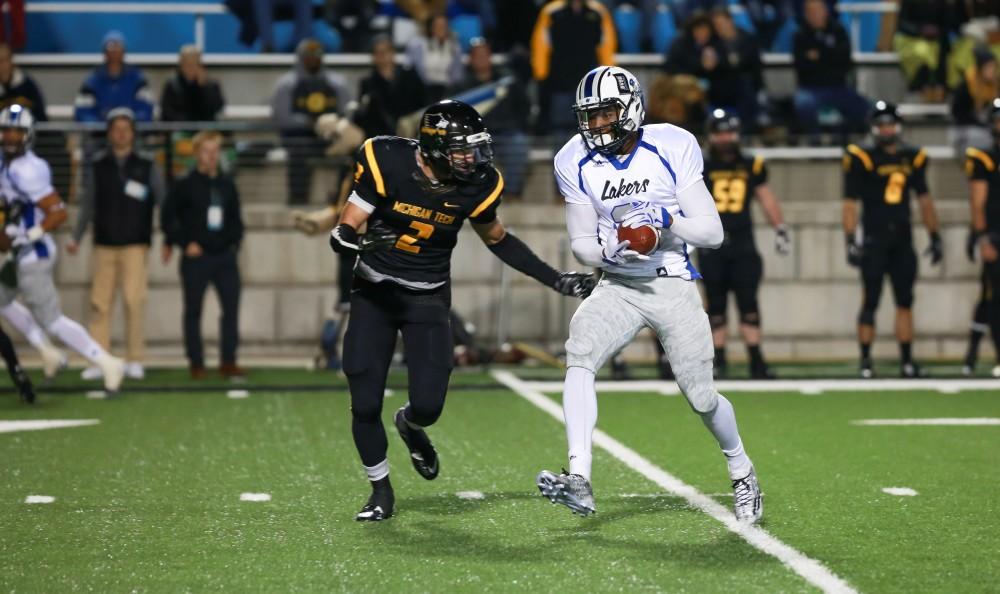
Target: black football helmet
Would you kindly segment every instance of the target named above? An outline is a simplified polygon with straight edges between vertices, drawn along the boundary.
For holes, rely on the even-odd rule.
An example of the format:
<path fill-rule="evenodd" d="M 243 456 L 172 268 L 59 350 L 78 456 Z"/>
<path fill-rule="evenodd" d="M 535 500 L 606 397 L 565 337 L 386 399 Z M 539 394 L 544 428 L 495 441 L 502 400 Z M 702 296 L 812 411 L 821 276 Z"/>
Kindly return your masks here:
<path fill-rule="evenodd" d="M 874 105 L 871 113 L 869 119 L 872 134 L 876 142 L 881 145 L 890 145 L 896 143 L 899 139 L 902 129 L 902 120 L 895 105 L 879 99 Z M 879 128 L 883 125 L 894 125 L 894 129 L 893 133 L 889 134 L 882 133 Z"/>
<path fill-rule="evenodd" d="M 450 99 L 437 102 L 426 109 L 420 121 L 419 145 L 422 158 L 429 164 L 437 176 L 444 181 L 452 179 L 462 182 L 474 182 L 484 179 L 493 163 L 494 156 L 491 136 L 487 130 L 479 113 L 466 103 Z"/>
<path fill-rule="evenodd" d="M 713 110 L 708 117 L 705 126 L 709 136 L 709 146 L 711 151 L 720 157 L 727 158 L 732 157 L 738 149 L 739 143 L 739 135 L 741 128 L 741 121 L 737 114 L 719 108 Z M 735 140 L 721 140 L 713 138 L 715 134 L 730 132 L 736 134 Z"/>

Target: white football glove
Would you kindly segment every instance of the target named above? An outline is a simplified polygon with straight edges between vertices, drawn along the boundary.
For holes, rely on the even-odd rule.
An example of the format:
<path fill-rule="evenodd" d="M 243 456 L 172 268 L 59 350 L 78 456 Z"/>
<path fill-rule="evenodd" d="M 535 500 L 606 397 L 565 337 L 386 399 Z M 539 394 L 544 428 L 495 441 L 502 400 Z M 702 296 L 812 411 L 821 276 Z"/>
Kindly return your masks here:
<path fill-rule="evenodd" d="M 649 257 L 629 248 L 630 242 L 627 240 L 623 241 L 619 241 L 617 231 L 617 227 L 612 227 L 608 233 L 604 236 L 603 242 L 604 246 L 602 254 L 602 258 L 605 263 L 612 265 L 622 265 L 647 260 Z"/>
<path fill-rule="evenodd" d="M 672 224 L 673 218 L 666 208 L 655 206 L 649 202 L 635 201 L 630 204 L 630 208 L 625 214 L 620 226 L 631 227 L 637 227 L 648 225 L 658 229 L 662 229 L 669 228 Z"/>
<path fill-rule="evenodd" d="M 787 226 L 783 225 L 780 225 L 775 228 L 775 241 L 774 243 L 775 249 L 778 254 L 783 256 L 791 253 L 791 238 Z"/>

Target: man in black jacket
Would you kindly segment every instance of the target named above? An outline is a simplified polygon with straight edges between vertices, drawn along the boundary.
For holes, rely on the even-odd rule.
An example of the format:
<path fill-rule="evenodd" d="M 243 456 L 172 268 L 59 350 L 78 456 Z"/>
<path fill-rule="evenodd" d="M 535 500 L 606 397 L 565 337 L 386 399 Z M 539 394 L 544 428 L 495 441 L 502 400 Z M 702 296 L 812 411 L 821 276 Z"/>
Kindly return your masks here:
<path fill-rule="evenodd" d="M 165 85 L 161 97 L 161 120 L 166 121 L 214 121 L 225 105 L 219 82 L 209 79 L 201 59 L 201 50 L 193 44 L 183 46 L 180 51 L 177 72 Z"/>
<path fill-rule="evenodd" d="M 819 131 L 819 111 L 831 108 L 835 108 L 843 119 L 846 128 L 857 131 L 865 131 L 869 103 L 850 86 L 848 78 L 853 67 L 851 43 L 846 30 L 834 19 L 830 18 L 829 8 L 824 0 L 806 0 L 803 7 L 803 27 L 795 35 L 793 42 L 793 55 L 798 87 L 794 97 L 795 107 L 800 126 L 815 139 Z"/>
<path fill-rule="evenodd" d="M 381 35 L 374 38 L 372 45 L 372 69 L 369 75 L 360 81 L 359 106 L 354 117 L 355 121 L 363 130 L 366 137 L 397 134 L 397 124 L 400 117 L 421 109 L 427 105 L 427 93 L 423 81 L 410 67 L 396 64 L 395 59 L 396 52 L 390 36 Z"/>
<path fill-rule="evenodd" d="M 30 111 L 36 122 L 48 121 L 43 95 L 34 80 L 14 64 L 12 50 L 5 44 L 0 44 L 0 109 L 15 103 L 24 106 Z"/>
<path fill-rule="evenodd" d="M 221 376 L 230 378 L 241 377 L 245 374 L 235 363 L 238 340 L 238 315 L 241 283 L 237 262 L 237 253 L 244 231 L 238 192 L 232 179 L 221 172 L 219 163 L 222 139 L 221 133 L 204 130 L 193 139 L 197 161 L 196 168 L 174 185 L 162 210 L 162 227 L 168 237 L 161 256 L 165 263 L 170 260 L 173 245 L 180 246 L 183 252 L 180 268 L 184 294 L 183 322 L 186 352 L 192 377 L 197 380 L 206 377 L 200 326 L 204 296 L 210 282 L 215 286 L 222 310 L 220 324 Z"/>
<path fill-rule="evenodd" d="M 80 241 L 93 221 L 94 227 L 93 273 L 91 283 L 90 335 L 106 350 L 110 351 L 111 314 L 116 294 L 121 289 L 126 315 L 127 351 L 125 373 L 130 379 L 144 379 L 145 341 L 144 325 L 148 290 L 147 255 L 151 243 L 155 205 L 162 204 L 164 189 L 162 178 L 152 159 L 134 151 L 134 113 L 128 108 L 117 108 L 108 113 L 107 127 L 109 148 L 96 155 L 85 177 L 87 181 L 80 202 L 80 212 L 72 238 L 66 247 L 68 254 L 78 254 Z M 83 379 L 97 379 L 103 374 L 97 366 L 84 369 Z"/>

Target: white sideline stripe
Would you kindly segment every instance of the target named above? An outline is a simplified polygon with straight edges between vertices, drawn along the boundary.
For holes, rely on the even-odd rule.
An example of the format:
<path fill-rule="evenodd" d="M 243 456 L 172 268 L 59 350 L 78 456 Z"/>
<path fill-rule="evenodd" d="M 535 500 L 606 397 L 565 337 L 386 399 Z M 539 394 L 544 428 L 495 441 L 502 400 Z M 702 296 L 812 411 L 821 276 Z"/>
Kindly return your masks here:
<path fill-rule="evenodd" d="M 1000 418 L 978 417 L 980 418 L 923 418 L 901 419 L 864 419 L 851 421 L 851 425 L 872 426 L 996 426 L 1000 425 Z"/>
<path fill-rule="evenodd" d="M 227 397 L 231 399 L 245 399 L 249 397 L 249 392 L 246 390 L 228 390 L 227 393 Z"/>
<path fill-rule="evenodd" d="M 484 493 L 480 491 L 460 491 L 455 493 L 456 497 L 460 499 L 467 500 L 481 500 L 485 499 Z"/>
<path fill-rule="evenodd" d="M 721 380 L 714 383 L 719 392 L 798 392 L 809 395 L 816 395 L 826 392 L 849 391 L 936 391 L 950 394 L 965 390 L 992 390 L 1000 392 L 1000 380 L 985 378 L 981 379 L 942 379 L 938 380 L 890 379 L 800 380 Z M 597 392 L 658 392 L 665 395 L 678 395 L 680 391 L 675 382 L 662 380 L 635 380 L 631 381 L 597 381 L 596 386 Z M 520 381 L 526 388 L 545 393 L 561 392 L 564 387 L 561 381 Z"/>
<path fill-rule="evenodd" d="M 55 497 L 46 495 L 29 495 L 25 498 L 24 503 L 29 504 L 46 504 L 55 502 Z"/>
<path fill-rule="evenodd" d="M 0 421 L 0 433 L 6 433 L 22 431 L 31 431 L 73 427 L 93 425 L 100 423 L 99 419 L 75 419 L 71 420 L 31 420 L 9 421 Z"/>
<path fill-rule="evenodd" d="M 87 391 L 85 395 L 87 399 L 105 399 L 107 396 L 106 392 L 102 390 L 90 390 L 92 391 Z"/>
<path fill-rule="evenodd" d="M 917 496 L 918 492 L 912 488 L 904 487 L 888 487 L 881 489 L 884 493 L 896 496 Z"/>
<path fill-rule="evenodd" d="M 706 513 L 759 550 L 774 557 L 809 583 L 825 592 L 848 593 L 856 592 L 850 585 L 819 562 L 808 557 L 779 540 L 759 527 L 738 522 L 732 512 L 705 494 L 655 465 L 625 445 L 598 429 L 594 431 L 593 442 L 632 469 L 666 490 L 683 498 L 692 506 Z M 495 370 L 490 373 L 498 381 L 538 408 L 564 424 L 562 407 L 509 372 Z"/>
<path fill-rule="evenodd" d="M 250 502 L 266 502 L 271 500 L 271 495 L 267 493 L 251 493 L 247 492 L 240 495 L 240 500 Z"/>

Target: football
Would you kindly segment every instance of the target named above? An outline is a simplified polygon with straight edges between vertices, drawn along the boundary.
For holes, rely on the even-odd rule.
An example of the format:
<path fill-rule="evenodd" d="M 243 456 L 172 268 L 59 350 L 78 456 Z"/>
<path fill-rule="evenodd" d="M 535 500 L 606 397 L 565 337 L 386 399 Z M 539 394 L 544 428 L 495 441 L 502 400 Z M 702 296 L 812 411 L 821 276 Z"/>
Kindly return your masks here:
<path fill-rule="evenodd" d="M 658 235 L 656 229 L 652 226 L 648 225 L 644 225 L 639 227 L 627 227 L 623 226 L 618 228 L 618 237 L 619 241 L 629 240 L 630 244 L 629 248 L 641 254 L 647 255 L 651 253 L 656 249 L 658 241 Z"/>

